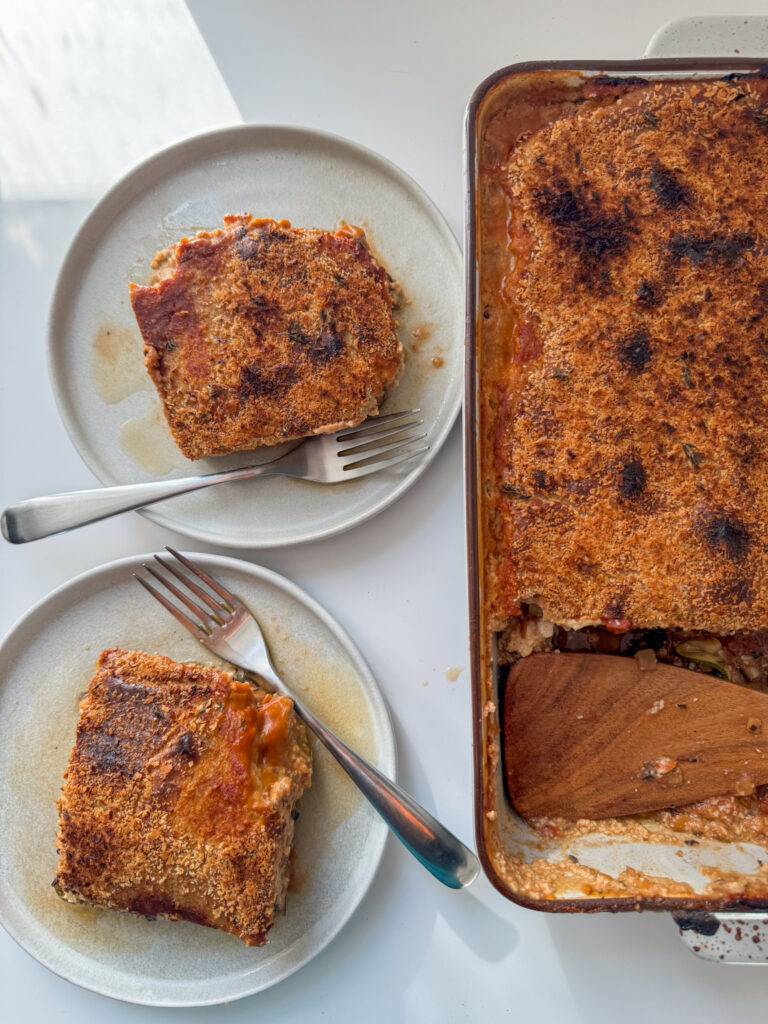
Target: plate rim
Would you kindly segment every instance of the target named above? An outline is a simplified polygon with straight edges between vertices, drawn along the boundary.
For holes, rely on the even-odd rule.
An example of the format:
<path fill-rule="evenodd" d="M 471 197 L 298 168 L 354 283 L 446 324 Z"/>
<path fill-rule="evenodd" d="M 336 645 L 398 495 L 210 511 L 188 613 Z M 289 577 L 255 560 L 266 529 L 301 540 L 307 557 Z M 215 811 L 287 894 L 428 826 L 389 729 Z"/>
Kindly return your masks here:
<path fill-rule="evenodd" d="M 357 645 L 341 624 L 318 601 L 292 580 L 269 568 L 229 555 L 195 551 L 182 553 L 192 558 L 211 560 L 214 566 L 242 571 L 274 586 L 301 604 L 319 619 L 334 636 L 368 684 L 367 693 L 381 717 L 383 729 L 377 759 L 377 767 L 390 779 L 397 781 L 397 745 L 392 715 L 377 680 Z M 389 830 L 383 820 L 377 817 L 374 821 L 374 830 L 370 841 L 376 845 L 368 874 L 345 914 L 335 927 L 323 934 L 319 943 L 309 955 L 294 965 L 278 978 L 245 991 L 202 999 L 144 999 L 137 993 L 131 996 L 117 994 L 104 987 L 68 976 L 31 948 L 33 944 L 16 934 L 7 923 L 3 901 L 0 897 L 0 925 L 13 941 L 39 964 L 56 976 L 84 990 L 125 1003 L 159 1007 L 187 1007 L 219 1005 L 256 995 L 281 983 L 309 963 L 333 941 L 355 914 L 378 873 L 386 846 L 389 841 Z M 94 566 L 74 576 L 51 590 L 17 618 L 0 640 L 0 666 L 7 647 L 47 604 L 59 598 L 71 587 L 79 586 L 104 573 L 137 567 L 154 557 L 155 552 L 127 556 Z M 0 675 L 0 689 L 5 684 Z"/>
<path fill-rule="evenodd" d="M 55 362 L 62 357 L 56 346 L 56 336 L 62 337 L 68 302 L 67 285 L 83 275 L 75 273 L 74 257 L 87 254 L 89 234 L 94 234 L 103 209 L 118 200 L 124 205 L 144 189 L 132 189 L 136 182 L 152 170 L 153 165 L 201 146 L 204 151 L 213 143 L 273 132 L 287 132 L 300 140 L 313 139 L 346 148 L 365 160 L 376 164 L 418 199 L 420 208 L 429 214 L 442 235 L 456 261 L 457 296 L 463 296 L 464 272 L 462 246 L 441 210 L 415 179 L 391 160 L 372 149 L 344 136 L 321 129 L 296 124 L 251 122 L 245 124 L 226 126 L 194 134 L 154 152 L 128 169 L 97 201 L 80 224 L 67 249 L 57 274 L 46 321 L 46 358 L 49 381 L 59 415 L 71 442 L 84 464 L 102 486 L 110 486 L 96 470 L 85 439 L 81 437 L 75 416 L 67 408 Z M 343 522 L 323 528 L 309 529 L 294 537 L 273 539 L 234 538 L 216 531 L 179 523 L 162 511 L 163 503 L 135 510 L 143 517 L 167 529 L 202 542 L 240 550 L 264 550 L 306 543 L 338 535 L 369 520 L 393 504 L 424 474 L 443 446 L 455 424 L 463 403 L 463 375 L 458 372 L 455 392 L 441 427 L 430 440 L 430 447 L 409 473 L 372 505 Z M 463 366 L 463 355 L 458 353 L 457 367 Z"/>

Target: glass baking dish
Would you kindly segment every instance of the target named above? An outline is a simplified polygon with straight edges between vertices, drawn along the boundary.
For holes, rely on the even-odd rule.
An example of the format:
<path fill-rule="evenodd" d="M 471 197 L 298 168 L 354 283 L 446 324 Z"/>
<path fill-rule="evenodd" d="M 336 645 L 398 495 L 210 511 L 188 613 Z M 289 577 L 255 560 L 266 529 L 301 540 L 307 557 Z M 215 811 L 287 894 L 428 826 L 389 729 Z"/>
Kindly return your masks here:
<path fill-rule="evenodd" d="M 483 619 L 480 519 L 480 459 L 478 346 L 482 335 L 482 311 L 478 305 L 485 271 L 480 241 L 485 218 L 490 216 L 478 186 L 478 169 L 484 133 L 491 117 L 512 98 L 533 110 L 539 96 L 561 88 L 564 97 L 591 76 L 602 75 L 617 79 L 640 77 L 649 81 L 712 78 L 766 73 L 760 58 L 684 58 L 610 62 L 536 62 L 514 65 L 495 72 L 475 90 L 466 113 L 466 286 L 467 290 L 465 428 L 465 463 L 475 787 L 475 823 L 478 851 L 490 881 L 505 897 L 531 909 L 567 912 L 623 911 L 648 909 L 673 911 L 688 944 L 698 951 L 696 943 L 720 930 L 720 937 L 736 934 L 734 921 L 742 921 L 751 941 L 742 948 L 730 940 L 713 945 L 712 959 L 763 960 L 761 940 L 768 898 L 746 899 L 743 890 L 750 879 L 759 876 L 768 852 L 757 843 L 726 843 L 703 839 L 693 844 L 678 833 L 660 831 L 653 838 L 628 842 L 593 829 L 564 845 L 537 834 L 515 813 L 505 791 L 499 732 L 500 678 L 494 638 Z M 545 861 L 548 884 L 539 889 L 526 883 L 527 867 L 535 861 Z M 722 887 L 713 892 L 712 879 L 721 879 Z"/>

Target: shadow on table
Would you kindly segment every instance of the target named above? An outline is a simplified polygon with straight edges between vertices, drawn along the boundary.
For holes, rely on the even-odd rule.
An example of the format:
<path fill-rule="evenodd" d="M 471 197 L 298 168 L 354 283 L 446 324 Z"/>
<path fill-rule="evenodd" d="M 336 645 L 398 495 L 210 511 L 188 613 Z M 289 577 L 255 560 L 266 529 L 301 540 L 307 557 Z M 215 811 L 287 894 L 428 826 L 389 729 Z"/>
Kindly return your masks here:
<path fill-rule="evenodd" d="M 699 1024 L 733 1021 L 736 1006 L 741 1020 L 762 1019 L 765 1012 L 765 988 L 768 978 L 766 970 L 747 970 L 698 959 L 687 950 L 679 940 L 677 927 L 668 913 L 646 913 L 546 915 L 564 981 L 568 984 L 576 1007 L 590 1024 L 616 1024 L 616 1020 L 635 1021 L 695 1021 Z"/>
<path fill-rule="evenodd" d="M 442 901 L 439 907 L 440 914 L 456 934 L 475 955 L 489 962 L 501 962 L 518 943 L 519 935 L 513 924 L 490 908 L 485 901 L 498 901 L 497 897 L 486 877 L 482 874 L 469 889 L 453 894 L 453 899 Z"/>
<path fill-rule="evenodd" d="M 424 879 L 424 893 L 418 897 L 432 905 L 460 940 L 477 956 L 489 962 L 502 961 L 517 943 L 518 935 L 514 926 L 489 906 L 492 902 L 498 904 L 496 895 L 481 870 L 481 874 L 473 884 L 464 890 L 456 891 L 449 890 L 429 878 Z M 420 794 L 425 806 L 432 809 L 437 805 L 422 765 L 413 745 L 398 742 L 399 760 L 399 778 L 406 789 Z M 394 709 L 390 708 L 397 737 L 401 735 L 401 727 Z M 459 837 L 473 849 L 474 843 L 473 836 L 463 834 Z M 471 813 L 466 818 L 471 822 Z"/>

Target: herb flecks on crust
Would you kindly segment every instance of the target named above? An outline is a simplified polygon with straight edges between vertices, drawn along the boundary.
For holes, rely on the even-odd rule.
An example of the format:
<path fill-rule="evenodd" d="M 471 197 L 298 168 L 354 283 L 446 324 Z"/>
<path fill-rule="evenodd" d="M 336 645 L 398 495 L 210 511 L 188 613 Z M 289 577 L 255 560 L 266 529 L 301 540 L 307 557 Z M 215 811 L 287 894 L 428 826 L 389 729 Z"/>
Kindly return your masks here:
<path fill-rule="evenodd" d="M 388 389 L 396 384 L 402 370 L 403 354 L 393 313 L 397 287 L 369 250 L 362 230 L 345 225 L 335 232 L 291 227 L 287 221 L 260 220 L 244 215 L 225 217 L 225 229 L 202 233 L 158 254 L 152 263 L 155 273 L 148 286 L 131 285 L 131 302 L 143 336 L 146 367 L 156 386 L 172 435 L 183 454 L 191 459 L 250 449 L 355 425 L 376 412 Z"/>
<path fill-rule="evenodd" d="M 636 86 L 609 104 L 577 111 L 532 134 L 514 148 L 499 174 L 512 205 L 510 244 L 515 258 L 504 286 L 505 303 L 517 318 L 518 346 L 500 380 L 494 428 L 496 478 L 487 481 L 492 500 L 490 602 L 494 622 L 519 614 L 520 602 L 536 601 L 551 622 L 619 620 L 640 625 L 716 631 L 756 630 L 768 626 L 768 232 L 768 140 L 764 82 L 747 80 Z"/>
<path fill-rule="evenodd" d="M 263 692 L 214 667 L 175 663 L 167 657 L 117 649 L 103 651 L 80 709 L 75 745 L 70 755 L 59 804 L 58 865 L 54 885 L 61 898 L 153 917 L 162 915 L 229 931 L 250 945 L 262 944 L 286 898 L 296 802 L 311 780 L 311 758 L 304 725 L 298 719 L 288 698 Z"/>

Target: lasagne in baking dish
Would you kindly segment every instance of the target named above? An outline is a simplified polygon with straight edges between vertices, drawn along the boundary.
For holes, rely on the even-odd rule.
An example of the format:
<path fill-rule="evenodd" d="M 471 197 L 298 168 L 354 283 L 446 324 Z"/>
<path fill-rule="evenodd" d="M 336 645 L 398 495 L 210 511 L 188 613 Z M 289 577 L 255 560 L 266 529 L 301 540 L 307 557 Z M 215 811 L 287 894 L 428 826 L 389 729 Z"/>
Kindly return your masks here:
<path fill-rule="evenodd" d="M 296 802 L 311 780 L 311 760 L 305 728 L 296 716 L 289 698 L 265 693 L 217 668 L 177 663 L 165 657 L 114 649 L 103 652 L 80 710 L 75 745 L 71 753 L 59 802 L 58 867 L 54 885 L 62 898 L 145 915 L 187 920 L 231 932 L 250 945 L 261 945 L 284 903 L 289 876 Z"/>
<path fill-rule="evenodd" d="M 531 85 L 487 106 L 478 143 L 478 244 L 479 500 L 483 622 L 494 637 L 495 662 L 505 664 L 539 651 L 593 651 L 669 662 L 761 690 L 768 690 L 768 462 L 768 81 L 759 76 L 650 82 L 630 77 L 563 78 L 552 88 Z M 762 790 L 647 814 L 641 828 L 674 830 L 707 839 L 768 841 L 768 794 Z M 531 823 L 546 837 L 586 834 L 595 824 L 556 820 Z M 638 821 L 601 822 L 612 835 L 638 838 Z M 547 884 L 528 875 L 532 892 L 543 893 Z"/>
<path fill-rule="evenodd" d="M 345 224 L 334 232 L 292 227 L 289 222 L 239 216 L 225 217 L 224 228 L 185 239 L 155 256 L 151 281 L 147 286 L 131 285 L 131 302 L 143 337 L 146 366 L 158 392 L 174 440 L 186 458 L 196 459 L 283 442 L 356 425 L 375 414 L 388 389 L 396 384 L 403 367 L 403 354 L 393 313 L 397 292 L 395 284 L 371 252 L 362 230 Z"/>

